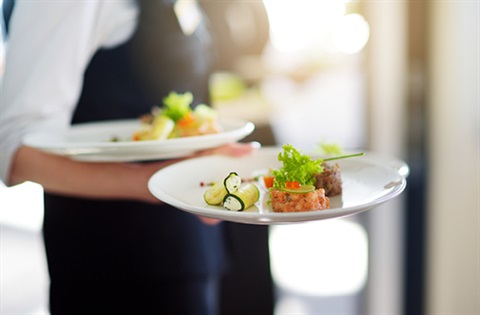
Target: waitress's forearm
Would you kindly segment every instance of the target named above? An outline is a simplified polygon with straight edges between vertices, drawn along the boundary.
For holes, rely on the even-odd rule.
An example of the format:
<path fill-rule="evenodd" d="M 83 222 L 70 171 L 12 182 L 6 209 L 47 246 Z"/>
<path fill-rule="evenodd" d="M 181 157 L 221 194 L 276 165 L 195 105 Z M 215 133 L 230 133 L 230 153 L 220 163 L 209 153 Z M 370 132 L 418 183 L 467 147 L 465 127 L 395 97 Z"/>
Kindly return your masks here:
<path fill-rule="evenodd" d="M 184 159 L 184 158 L 148 163 L 95 163 L 74 161 L 68 158 L 42 152 L 33 148 L 22 146 L 17 151 L 12 161 L 9 179 L 9 184 L 13 185 L 26 181 L 38 182 L 48 192 L 86 198 L 111 199 L 126 199 L 158 203 L 161 202 L 148 191 L 148 181 L 155 172 L 166 166 Z M 251 153 L 259 145 L 255 143 L 243 144 L 239 143 L 231 143 L 226 145 L 196 153 L 190 157 L 214 154 L 219 154 L 233 156 L 240 156 Z"/>
<path fill-rule="evenodd" d="M 159 201 L 148 191 L 147 183 L 150 177 L 157 170 L 169 163 L 136 164 L 122 163 L 95 163 L 74 161 L 68 158 L 45 153 L 32 148 L 23 146 L 18 149 L 13 160 L 10 175 L 10 184 L 16 184 L 26 181 L 31 181 L 41 184 L 46 192 L 87 198 L 110 199 L 126 199 L 153 202 Z"/>

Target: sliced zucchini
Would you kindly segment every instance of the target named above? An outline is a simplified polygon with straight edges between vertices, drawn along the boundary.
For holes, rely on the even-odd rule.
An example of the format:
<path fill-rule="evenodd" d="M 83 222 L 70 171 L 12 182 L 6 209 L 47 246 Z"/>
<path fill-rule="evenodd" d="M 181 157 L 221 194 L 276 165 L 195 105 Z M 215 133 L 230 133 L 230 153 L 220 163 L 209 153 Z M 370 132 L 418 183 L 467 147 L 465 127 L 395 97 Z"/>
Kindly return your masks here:
<path fill-rule="evenodd" d="M 241 211 L 250 207 L 259 200 L 260 194 L 258 187 L 253 184 L 249 183 L 240 187 L 234 192 L 226 195 L 223 201 L 223 206 L 227 209 L 233 211 Z"/>
<path fill-rule="evenodd" d="M 225 197 L 228 193 L 223 182 L 219 182 L 217 183 L 216 183 L 207 190 L 205 191 L 204 195 L 204 199 L 207 204 L 212 205 L 217 205 L 221 204 Z"/>
<path fill-rule="evenodd" d="M 224 185 L 228 193 L 232 193 L 238 189 L 240 187 L 241 183 L 241 177 L 235 172 L 231 172 L 224 180 Z"/>
<path fill-rule="evenodd" d="M 217 205 L 221 204 L 227 194 L 233 192 L 237 190 L 241 183 L 241 178 L 238 174 L 234 172 L 230 172 L 228 176 L 221 182 L 216 183 L 211 187 L 204 193 L 204 200 L 210 205 Z"/>

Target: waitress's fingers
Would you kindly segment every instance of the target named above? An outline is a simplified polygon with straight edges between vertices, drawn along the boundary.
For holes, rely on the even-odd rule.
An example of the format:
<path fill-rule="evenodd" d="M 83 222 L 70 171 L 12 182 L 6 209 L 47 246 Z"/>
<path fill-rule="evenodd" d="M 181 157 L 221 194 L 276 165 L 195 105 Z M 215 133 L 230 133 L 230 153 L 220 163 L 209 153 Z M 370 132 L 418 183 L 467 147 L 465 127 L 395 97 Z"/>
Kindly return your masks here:
<path fill-rule="evenodd" d="M 222 220 L 211 218 L 201 216 L 197 216 L 204 224 L 209 225 L 216 225 L 223 221 L 220 221 Z"/>
<path fill-rule="evenodd" d="M 196 153 L 195 156 L 201 156 L 219 154 L 221 155 L 236 156 L 234 157 L 246 155 L 251 153 L 255 150 L 260 148 L 261 144 L 258 142 L 251 142 L 247 143 L 229 143 L 215 148 L 203 150 Z"/>

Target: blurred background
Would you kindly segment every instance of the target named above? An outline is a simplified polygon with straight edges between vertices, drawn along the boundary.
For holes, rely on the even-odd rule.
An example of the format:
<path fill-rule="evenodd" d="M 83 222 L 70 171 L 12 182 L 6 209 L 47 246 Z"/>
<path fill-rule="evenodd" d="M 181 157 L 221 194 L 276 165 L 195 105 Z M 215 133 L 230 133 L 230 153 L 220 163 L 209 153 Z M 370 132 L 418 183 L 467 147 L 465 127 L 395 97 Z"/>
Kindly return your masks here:
<path fill-rule="evenodd" d="M 232 45 L 225 45 L 221 70 L 213 76 L 211 83 L 212 105 L 223 115 L 248 119 L 256 124 L 256 130 L 246 141 L 257 140 L 265 146 L 291 143 L 306 150 L 315 148 L 321 142 L 337 143 L 345 148 L 369 150 L 406 161 L 410 167 L 407 190 L 401 197 L 370 211 L 348 218 L 293 225 L 267 227 L 269 259 L 275 294 L 274 314 L 480 314 L 480 1 L 387 1 L 300 0 L 202 1 L 207 11 L 222 8 L 226 26 L 222 37 Z M 28 183 L 8 188 L 0 183 L 0 314 L 47 314 L 48 279 L 41 235 L 43 212 L 42 188 L 38 184 Z M 266 33 L 260 33 L 266 23 L 269 27 Z"/>

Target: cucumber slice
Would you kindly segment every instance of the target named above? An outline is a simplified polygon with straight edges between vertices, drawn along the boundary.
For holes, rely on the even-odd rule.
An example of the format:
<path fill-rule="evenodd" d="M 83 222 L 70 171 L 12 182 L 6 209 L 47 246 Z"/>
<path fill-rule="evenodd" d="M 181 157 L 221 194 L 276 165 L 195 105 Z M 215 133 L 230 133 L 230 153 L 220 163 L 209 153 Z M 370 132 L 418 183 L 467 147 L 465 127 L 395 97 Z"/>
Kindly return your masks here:
<path fill-rule="evenodd" d="M 307 193 L 314 191 L 316 189 L 314 185 L 303 185 L 296 189 L 282 188 L 278 188 L 278 190 L 285 191 L 283 192 L 302 194 Z"/>
<path fill-rule="evenodd" d="M 223 202 L 223 206 L 227 209 L 233 211 L 241 211 L 250 207 L 259 200 L 260 194 L 258 187 L 253 184 L 249 183 L 240 187 L 234 192 L 226 195 Z"/>

